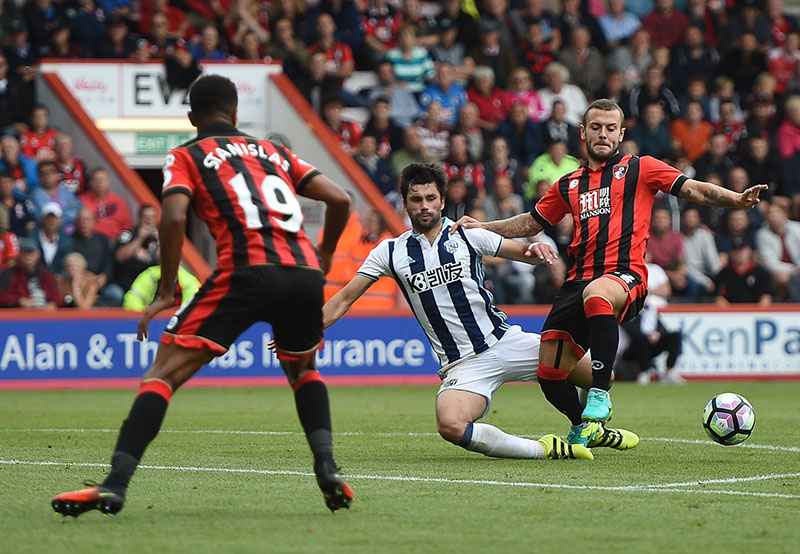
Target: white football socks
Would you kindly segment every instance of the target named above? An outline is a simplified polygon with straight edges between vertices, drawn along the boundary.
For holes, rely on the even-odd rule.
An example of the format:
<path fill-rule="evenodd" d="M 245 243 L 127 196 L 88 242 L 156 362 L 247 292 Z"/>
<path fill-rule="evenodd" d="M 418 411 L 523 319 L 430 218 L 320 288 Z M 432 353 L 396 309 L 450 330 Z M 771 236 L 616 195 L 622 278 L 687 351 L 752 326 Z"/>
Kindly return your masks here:
<path fill-rule="evenodd" d="M 472 438 L 465 448 L 472 451 L 479 452 L 487 456 L 506 458 L 517 458 L 540 459 L 544 458 L 544 446 L 536 440 L 532 440 L 510 435 L 491 425 L 482 423 L 472 423 Z"/>

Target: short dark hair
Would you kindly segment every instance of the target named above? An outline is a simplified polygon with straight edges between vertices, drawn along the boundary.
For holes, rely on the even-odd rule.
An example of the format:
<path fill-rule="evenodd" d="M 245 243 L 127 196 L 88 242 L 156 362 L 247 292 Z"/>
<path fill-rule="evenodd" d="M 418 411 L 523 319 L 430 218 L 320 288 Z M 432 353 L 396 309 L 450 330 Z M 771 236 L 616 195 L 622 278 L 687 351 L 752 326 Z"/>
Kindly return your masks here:
<path fill-rule="evenodd" d="M 191 86 L 189 92 L 191 111 L 198 115 L 207 115 L 215 113 L 228 114 L 236 109 L 238 105 L 238 97 L 235 84 L 229 78 L 219 75 L 213 74 L 199 77 Z"/>
<path fill-rule="evenodd" d="M 157 212 L 157 208 L 155 204 L 149 203 L 145 203 L 140 205 L 138 211 L 138 216 L 140 220 L 145 210 L 150 209 L 156 210 Z"/>
<path fill-rule="evenodd" d="M 589 111 L 593 109 L 604 111 L 619 111 L 621 121 L 624 121 L 625 116 L 621 107 L 615 101 L 605 98 L 602 98 L 595 100 L 589 105 L 584 113 L 582 122 L 585 127 Z"/>
<path fill-rule="evenodd" d="M 41 173 L 42 169 L 45 167 L 52 167 L 57 170 L 58 168 L 55 162 L 50 160 L 46 160 L 39 162 L 37 168 L 37 173 Z"/>
<path fill-rule="evenodd" d="M 411 185 L 425 184 L 434 182 L 442 198 L 446 197 L 447 183 L 447 176 L 439 163 L 411 163 L 402 170 L 399 184 L 401 196 L 405 201 Z"/>

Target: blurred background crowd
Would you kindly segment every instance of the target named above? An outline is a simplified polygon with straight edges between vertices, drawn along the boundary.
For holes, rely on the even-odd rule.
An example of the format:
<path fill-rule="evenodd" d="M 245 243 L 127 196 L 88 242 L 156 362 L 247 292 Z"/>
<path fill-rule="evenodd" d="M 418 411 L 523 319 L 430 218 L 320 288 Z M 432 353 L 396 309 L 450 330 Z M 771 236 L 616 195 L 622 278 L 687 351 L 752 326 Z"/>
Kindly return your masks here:
<path fill-rule="evenodd" d="M 398 173 L 409 162 L 441 161 L 450 179 L 444 214 L 453 220 L 465 214 L 481 219 L 505 218 L 529 210 L 559 177 L 578 168 L 586 156 L 578 127 L 587 104 L 597 97 L 613 98 L 626 114 L 623 152 L 662 158 L 688 175 L 739 191 L 756 182 L 770 185 L 766 199 L 752 211 L 709 209 L 663 195 L 653 214 L 647 260 L 667 276 L 663 296 L 673 302 L 761 302 L 800 301 L 800 25 L 779 0 L 400 0 L 4 0 L 0 5 L 0 267 L 0 305 L 43 307 L 109 305 L 145 306 L 158 283 L 157 211 L 150 205 L 133 211 L 111 191 L 105 168 L 87 168 L 73 154 L 72 138 L 49 127 L 47 107 L 35 104 L 35 69 L 42 58 L 106 58 L 164 62 L 169 86 L 185 89 L 199 74 L 202 60 L 278 62 L 340 142 L 399 213 L 403 206 L 395 188 Z M 572 224 L 567 217 L 541 235 L 559 251 L 561 263 L 539 268 L 498 259 L 485 259 L 486 278 L 497 303 L 549 303 L 563 281 Z M 389 234 L 378 212 L 353 218 L 331 278 L 331 289 L 350 276 L 371 247 Z M 189 296 L 197 287 L 188 274 L 179 285 Z M 385 290 L 386 304 L 396 301 L 391 290 Z"/>

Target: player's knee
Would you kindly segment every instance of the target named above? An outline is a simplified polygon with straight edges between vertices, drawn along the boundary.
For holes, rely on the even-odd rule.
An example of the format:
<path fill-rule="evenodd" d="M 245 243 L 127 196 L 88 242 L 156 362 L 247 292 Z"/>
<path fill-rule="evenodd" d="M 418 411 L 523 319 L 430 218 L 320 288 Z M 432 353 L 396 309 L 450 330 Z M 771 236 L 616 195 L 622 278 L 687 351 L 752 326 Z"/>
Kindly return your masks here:
<path fill-rule="evenodd" d="M 457 418 L 443 418 L 441 417 L 437 419 L 437 425 L 438 431 L 441 437 L 451 443 L 458 444 L 462 438 L 469 422 L 461 420 Z"/>

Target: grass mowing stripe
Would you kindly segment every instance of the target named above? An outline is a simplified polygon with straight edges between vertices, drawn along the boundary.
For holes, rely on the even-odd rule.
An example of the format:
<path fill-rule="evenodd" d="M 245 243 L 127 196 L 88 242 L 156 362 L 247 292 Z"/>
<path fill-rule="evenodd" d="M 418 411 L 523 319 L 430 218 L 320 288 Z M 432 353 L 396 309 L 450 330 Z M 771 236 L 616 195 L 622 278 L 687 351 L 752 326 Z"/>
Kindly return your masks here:
<path fill-rule="evenodd" d="M 301 435 L 305 433 L 298 431 L 267 431 L 245 430 L 197 430 L 163 429 L 159 433 L 176 434 L 204 434 L 237 435 L 288 436 L 295 435 Z M 34 429 L 6 428 L 0 429 L 0 433 L 5 432 L 50 432 L 63 433 L 67 432 L 82 433 L 118 433 L 120 429 L 86 429 L 74 428 L 70 429 L 56 428 L 40 428 Z M 426 432 L 385 432 L 337 431 L 334 435 L 349 436 L 376 436 L 385 437 L 418 436 L 422 437 L 433 436 L 438 436 L 438 433 Z M 683 439 L 656 437 L 640 437 L 642 440 L 686 444 L 694 444 L 729 449 L 734 447 L 719 445 L 709 440 Z M 735 445 L 735 448 L 764 450 L 800 453 L 800 447 L 780 446 L 747 443 Z M 518 436 L 526 438 L 537 438 L 542 435 L 519 434 Z"/>
<path fill-rule="evenodd" d="M 715 480 L 659 485 L 596 486 L 592 485 L 573 485 L 554 483 L 513 482 L 492 480 L 453 479 L 425 477 L 373 475 L 346 473 L 346 478 L 351 479 L 377 480 L 403 482 L 432 483 L 541 488 L 601 491 L 669 492 L 715 494 L 794 499 L 800 499 L 800 495 L 795 495 L 727 490 L 688 489 L 679 487 L 705 484 L 741 482 L 792 477 L 800 477 L 800 473 L 784 474 Z M 140 465 L 139 469 L 246 474 L 305 476 L 314 477 L 314 473 L 289 470 L 272 470 L 245 468 L 219 468 L 209 467 Z M 67 465 L 73 467 L 94 467 L 107 468 L 108 464 L 101 463 L 12 460 L 0 460 L 0 465 L 58 466 Z"/>

